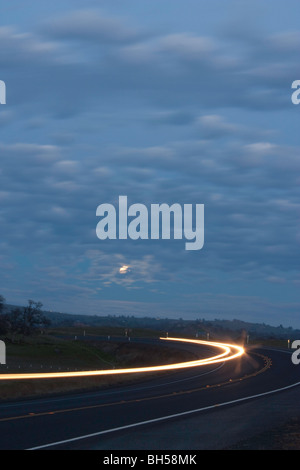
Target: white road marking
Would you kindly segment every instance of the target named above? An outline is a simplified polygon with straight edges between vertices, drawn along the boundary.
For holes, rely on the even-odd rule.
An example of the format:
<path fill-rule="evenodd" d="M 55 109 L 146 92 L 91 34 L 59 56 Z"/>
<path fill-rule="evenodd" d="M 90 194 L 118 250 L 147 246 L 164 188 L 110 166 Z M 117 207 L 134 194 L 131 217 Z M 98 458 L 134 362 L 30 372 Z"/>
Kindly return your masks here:
<path fill-rule="evenodd" d="M 77 437 L 55 442 L 33 447 L 26 450 L 37 450 L 77 441 L 111 433 L 140 426 L 165 421 L 169 419 L 176 418 L 193 414 L 200 412 L 233 404 L 257 398 L 276 393 L 282 391 L 287 390 L 300 385 L 300 382 L 277 389 L 250 396 L 229 401 L 212 405 L 205 407 L 183 412 L 143 421 L 123 426 L 105 430 Z"/>

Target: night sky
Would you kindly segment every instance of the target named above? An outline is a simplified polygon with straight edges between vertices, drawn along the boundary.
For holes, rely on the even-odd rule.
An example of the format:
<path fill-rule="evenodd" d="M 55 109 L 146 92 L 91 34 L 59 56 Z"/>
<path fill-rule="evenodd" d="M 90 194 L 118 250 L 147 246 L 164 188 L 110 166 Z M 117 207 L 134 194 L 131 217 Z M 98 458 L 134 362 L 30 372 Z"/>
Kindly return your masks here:
<path fill-rule="evenodd" d="M 30 299 L 43 302 L 44 309 L 71 313 L 125 315 L 181 318 L 234 319 L 300 328 L 299 220 L 300 148 L 299 133 L 300 107 L 291 103 L 292 82 L 300 79 L 300 52 L 299 0 L 206 1 L 192 0 L 125 0 L 81 1 L 11 0 L 0 5 L 0 80 L 6 81 L 6 105 L 0 105 L 0 292 L 8 303 L 23 305 Z M 184 240 L 99 240 L 96 235 L 96 209 L 102 202 L 117 206 L 119 195 L 127 195 L 129 204 L 205 204 L 205 243 L 200 251 L 186 251 Z"/>

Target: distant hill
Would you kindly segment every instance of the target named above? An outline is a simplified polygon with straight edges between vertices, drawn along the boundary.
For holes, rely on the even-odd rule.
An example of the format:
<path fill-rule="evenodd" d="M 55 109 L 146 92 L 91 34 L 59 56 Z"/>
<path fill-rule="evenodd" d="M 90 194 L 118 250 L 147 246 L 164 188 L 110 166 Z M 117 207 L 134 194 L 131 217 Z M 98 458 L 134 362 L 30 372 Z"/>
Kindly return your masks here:
<path fill-rule="evenodd" d="M 209 333 L 211 340 L 214 336 L 220 338 L 225 336 L 236 338 L 248 335 L 253 339 L 300 339 L 300 330 L 291 327 L 273 326 L 265 324 L 247 322 L 237 319 L 229 320 L 221 319 L 207 320 L 203 318 L 202 319 L 192 320 L 164 318 L 125 316 L 110 316 L 75 314 L 47 311 L 43 311 L 44 315 L 51 321 L 51 327 L 58 327 L 78 326 L 87 327 L 109 327 L 128 328 L 132 329 L 137 328 L 150 328 L 150 329 L 171 334 L 191 335 L 201 337 L 206 337 Z M 5 305 L 5 310 L 8 311 L 15 306 L 9 305 Z"/>

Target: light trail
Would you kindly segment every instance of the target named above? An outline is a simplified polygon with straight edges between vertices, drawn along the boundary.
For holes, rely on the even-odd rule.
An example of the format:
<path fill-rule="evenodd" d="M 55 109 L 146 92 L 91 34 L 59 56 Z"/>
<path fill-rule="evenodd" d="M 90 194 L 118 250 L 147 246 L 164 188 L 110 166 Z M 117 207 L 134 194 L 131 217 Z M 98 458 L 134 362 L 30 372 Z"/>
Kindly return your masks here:
<path fill-rule="evenodd" d="M 167 371 L 202 366 L 232 360 L 244 355 L 245 351 L 243 347 L 232 344 L 180 338 L 159 338 L 162 340 L 199 344 L 211 346 L 221 349 L 223 352 L 217 355 L 198 360 L 165 365 L 144 367 L 119 369 L 100 370 L 78 371 L 62 372 L 40 373 L 28 373 L 6 374 L 0 374 L 0 380 L 17 380 L 61 378 L 98 376 L 141 373 Z"/>

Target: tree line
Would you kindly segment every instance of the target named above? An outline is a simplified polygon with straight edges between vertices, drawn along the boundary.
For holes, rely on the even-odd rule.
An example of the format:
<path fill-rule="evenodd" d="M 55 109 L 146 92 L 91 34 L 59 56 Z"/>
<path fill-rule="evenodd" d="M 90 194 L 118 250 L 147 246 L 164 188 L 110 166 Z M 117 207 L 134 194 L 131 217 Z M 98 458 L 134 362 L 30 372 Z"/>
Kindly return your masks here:
<path fill-rule="evenodd" d="M 8 313 L 5 308 L 5 298 L 0 294 L 0 335 L 5 336 L 23 335 L 27 336 L 31 335 L 40 329 L 42 329 L 50 325 L 50 321 L 43 313 L 41 309 L 43 305 L 41 302 L 37 302 L 33 300 L 28 300 L 28 305 L 24 307 L 13 307 Z"/>

